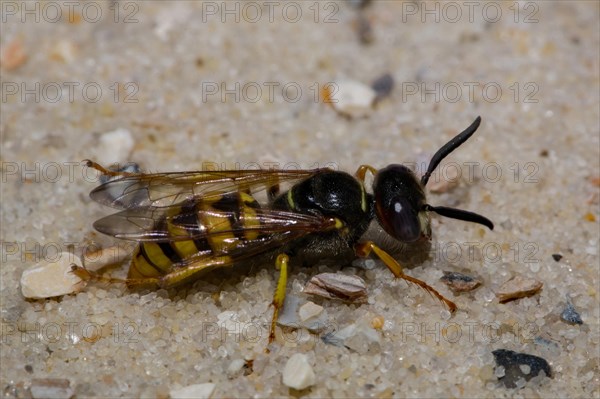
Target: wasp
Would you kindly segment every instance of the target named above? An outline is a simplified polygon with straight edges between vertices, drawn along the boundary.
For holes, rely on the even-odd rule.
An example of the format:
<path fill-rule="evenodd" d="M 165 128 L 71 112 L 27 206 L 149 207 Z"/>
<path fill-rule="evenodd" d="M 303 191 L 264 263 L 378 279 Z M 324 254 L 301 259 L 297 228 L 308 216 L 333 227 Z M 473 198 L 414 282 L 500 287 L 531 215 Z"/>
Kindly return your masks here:
<path fill-rule="evenodd" d="M 420 180 L 411 169 L 400 164 L 392 164 L 379 170 L 369 165 L 361 165 L 354 175 L 326 168 L 306 170 L 243 170 L 197 171 L 147 174 L 136 171 L 113 171 L 89 160 L 86 165 L 97 169 L 107 180 L 90 193 L 91 199 L 120 211 L 96 221 L 93 226 L 100 232 L 120 239 L 138 241 L 124 282 L 129 286 L 151 286 L 169 288 L 195 280 L 214 269 L 232 267 L 257 258 L 271 260 L 280 272 L 272 302 L 274 309 L 269 332 L 269 343 L 274 340 L 277 317 L 284 303 L 288 270 L 293 261 L 314 263 L 324 259 L 351 259 L 375 254 L 395 276 L 421 287 L 444 303 L 452 313 L 457 306 L 428 284 L 405 273 L 400 263 L 376 242 L 363 238 L 372 223 L 377 225 L 387 239 L 409 246 L 431 240 L 430 213 L 483 225 L 493 230 L 493 223 L 484 216 L 464 210 L 431 205 L 426 202 L 425 188 L 432 173 L 443 159 L 472 136 L 482 122 L 479 116 L 470 126 L 439 149 L 432 158 Z M 72 271 L 84 278 L 93 278 L 93 273 L 75 265 Z M 367 190 L 365 181 L 367 173 L 373 174 L 372 188 Z"/>

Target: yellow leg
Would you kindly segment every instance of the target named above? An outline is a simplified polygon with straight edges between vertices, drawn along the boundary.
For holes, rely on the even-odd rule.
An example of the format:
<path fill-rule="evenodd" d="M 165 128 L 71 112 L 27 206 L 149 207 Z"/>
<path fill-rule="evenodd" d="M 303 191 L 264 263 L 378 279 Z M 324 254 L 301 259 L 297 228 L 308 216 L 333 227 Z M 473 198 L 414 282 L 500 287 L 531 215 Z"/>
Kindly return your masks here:
<path fill-rule="evenodd" d="M 128 287 L 144 285 L 157 285 L 161 282 L 159 278 L 153 278 L 149 277 L 147 278 L 133 279 L 131 278 L 123 279 L 111 277 L 107 277 L 95 272 L 89 270 L 75 264 L 71 264 L 71 272 L 80 278 L 85 281 L 93 280 L 105 283 L 112 284 L 118 283 L 122 284 L 126 284 Z"/>
<path fill-rule="evenodd" d="M 369 165 L 361 165 L 357 170 L 355 174 L 355 175 L 360 181 L 364 183 L 365 178 L 367 171 L 371 172 L 371 173 L 374 177 L 377 173 L 377 169 Z"/>
<path fill-rule="evenodd" d="M 397 278 L 401 278 L 407 281 L 415 284 L 422 288 L 434 296 L 446 305 L 451 313 L 457 310 L 456 304 L 446 298 L 433 288 L 421 280 L 415 278 L 405 274 L 402 269 L 401 265 L 390 255 L 371 241 L 363 243 L 357 244 L 355 248 L 356 254 L 360 257 L 367 257 L 372 251 L 380 258 L 388 268 Z"/>
<path fill-rule="evenodd" d="M 200 260 L 176 269 L 166 274 L 153 277 L 146 277 L 142 275 L 138 277 L 122 279 L 110 277 L 106 277 L 98 273 L 93 272 L 75 264 L 71 265 L 71 272 L 85 281 L 94 280 L 107 283 L 120 283 L 125 284 L 130 288 L 144 286 L 154 286 L 167 289 L 177 286 L 188 281 L 193 280 L 201 274 L 219 267 L 223 267 L 231 264 L 231 258 L 226 256 L 210 258 L 204 260 Z"/>
<path fill-rule="evenodd" d="M 273 342 L 275 335 L 276 322 L 277 322 L 279 311 L 283 306 L 285 298 L 288 272 L 288 267 L 289 257 L 285 254 L 280 254 L 276 260 L 276 267 L 280 272 L 280 273 L 272 304 L 274 305 L 274 310 L 273 317 L 271 323 L 269 339 L 269 343 Z"/>
<path fill-rule="evenodd" d="M 139 175 L 139 173 L 126 172 L 120 171 L 112 171 L 91 160 L 84 160 L 85 164 L 86 167 L 90 167 L 99 171 L 102 175 L 107 176 L 115 177 L 118 176 L 123 177 L 130 176 Z"/>

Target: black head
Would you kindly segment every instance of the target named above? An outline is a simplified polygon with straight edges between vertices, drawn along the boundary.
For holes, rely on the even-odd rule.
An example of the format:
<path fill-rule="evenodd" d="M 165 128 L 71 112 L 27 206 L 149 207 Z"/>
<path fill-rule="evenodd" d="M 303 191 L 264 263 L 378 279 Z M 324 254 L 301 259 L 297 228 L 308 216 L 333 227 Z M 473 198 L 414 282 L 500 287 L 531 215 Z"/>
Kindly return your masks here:
<path fill-rule="evenodd" d="M 444 158 L 468 139 L 476 131 L 480 124 L 482 118 L 478 118 L 466 129 L 438 150 L 432 158 L 426 172 L 419 181 L 416 175 L 409 169 L 403 165 L 393 164 L 379 170 L 374 179 L 373 188 L 375 200 L 375 211 L 378 221 L 387 233 L 401 242 L 413 242 L 423 237 L 429 238 L 431 234 L 428 212 L 432 211 L 447 217 L 482 224 L 493 230 L 493 223 L 488 219 L 480 215 L 468 211 L 445 207 L 434 207 L 426 203 L 426 199 L 424 189 L 432 173 Z"/>

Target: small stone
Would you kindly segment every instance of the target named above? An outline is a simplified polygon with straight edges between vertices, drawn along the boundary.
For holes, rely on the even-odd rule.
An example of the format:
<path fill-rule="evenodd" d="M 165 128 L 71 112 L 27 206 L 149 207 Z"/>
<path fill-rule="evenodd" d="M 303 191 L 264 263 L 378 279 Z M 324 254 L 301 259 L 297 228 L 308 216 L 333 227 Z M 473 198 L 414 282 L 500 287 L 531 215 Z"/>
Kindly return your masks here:
<path fill-rule="evenodd" d="M 357 32 L 359 40 L 361 44 L 366 45 L 372 43 L 374 40 L 374 35 L 371 23 L 369 19 L 363 12 L 359 12 L 357 19 Z"/>
<path fill-rule="evenodd" d="M 245 365 L 246 364 L 245 360 L 241 359 L 234 359 L 229 365 L 226 372 L 229 377 L 232 378 L 239 374 Z"/>
<path fill-rule="evenodd" d="M 558 262 L 564 257 L 560 254 L 552 254 L 552 258 L 557 262 Z"/>
<path fill-rule="evenodd" d="M 50 57 L 55 60 L 60 62 L 69 63 L 75 60 L 77 53 L 77 48 L 75 44 L 71 41 L 66 39 L 62 39 L 57 42 L 54 46 L 50 54 Z"/>
<path fill-rule="evenodd" d="M 22 274 L 20 282 L 22 295 L 27 298 L 40 299 L 54 297 L 73 293 L 79 291 L 84 288 L 87 283 L 72 272 L 72 264 L 81 265 L 81 259 L 69 252 L 63 252 L 58 255 L 56 260 L 48 261 L 44 260 L 33 266 L 25 270 Z"/>
<path fill-rule="evenodd" d="M 302 320 L 300 314 L 301 304 L 303 300 L 297 296 L 292 294 L 288 294 L 285 299 L 284 305 L 277 320 L 277 325 L 293 328 L 305 328 L 312 332 L 317 332 L 323 330 L 327 325 L 327 320 L 328 316 L 326 311 L 322 308 L 318 315 Z"/>
<path fill-rule="evenodd" d="M 41 378 L 36 378 L 32 380 L 30 391 L 33 398 L 71 398 L 74 394 L 74 389 L 70 385 L 70 381 L 67 379 Z"/>
<path fill-rule="evenodd" d="M 375 316 L 371 321 L 371 325 L 374 329 L 379 330 L 381 330 L 383 327 L 385 323 L 385 320 L 383 316 Z"/>
<path fill-rule="evenodd" d="M 366 285 L 363 279 L 354 275 L 346 275 L 339 273 L 321 273 L 311 278 L 304 288 L 303 292 L 310 295 L 314 295 L 330 299 L 339 299 L 354 303 L 365 303 L 367 299 Z"/>
<path fill-rule="evenodd" d="M 111 164 L 119 162 L 122 162 L 127 159 L 133 148 L 134 144 L 133 138 L 129 130 L 123 128 L 119 128 L 113 131 L 105 133 L 101 135 L 99 144 L 95 150 L 97 158 L 101 164 Z"/>
<path fill-rule="evenodd" d="M 590 212 L 587 212 L 584 216 L 585 220 L 592 222 L 595 222 L 596 220 L 596 218 L 594 214 Z"/>
<path fill-rule="evenodd" d="M 452 272 L 444 271 L 444 275 L 439 279 L 444 283 L 454 292 L 467 292 L 473 290 L 481 285 L 481 281 L 468 275 L 456 272 Z"/>
<path fill-rule="evenodd" d="M 171 390 L 169 393 L 171 399 L 188 399 L 196 398 L 198 399 L 203 398 L 207 399 L 211 397 L 215 389 L 216 385 L 213 383 L 204 383 L 198 384 L 191 385 L 178 389 Z"/>
<path fill-rule="evenodd" d="M 565 308 L 561 314 L 561 319 L 566 322 L 566 323 L 575 325 L 579 325 L 583 324 L 583 320 L 582 320 L 580 315 L 576 310 L 573 305 L 570 301 L 568 301 Z"/>
<path fill-rule="evenodd" d="M 537 280 L 525 277 L 526 276 L 517 275 L 503 284 L 496 293 L 496 295 L 499 299 L 500 303 L 504 303 L 516 299 L 531 296 L 537 293 L 542 287 L 543 283 Z"/>
<path fill-rule="evenodd" d="M 0 65 L 7 71 L 9 71 L 17 68 L 24 64 L 27 60 L 27 54 L 24 48 L 22 43 L 20 39 L 16 39 L 11 42 L 7 44 L 2 52 L 0 59 Z"/>
<path fill-rule="evenodd" d="M 325 344 L 340 347 L 344 347 L 344 342 L 343 338 L 339 337 L 338 336 L 336 332 L 329 332 L 321 336 L 321 339 Z"/>
<path fill-rule="evenodd" d="M 297 353 L 290 357 L 285 366 L 283 372 L 283 384 L 294 389 L 301 390 L 315 384 L 316 378 L 314 371 L 309 363 L 306 355 Z"/>
<path fill-rule="evenodd" d="M 298 313 L 301 321 L 303 322 L 307 320 L 317 316 L 322 313 L 323 309 L 323 307 L 316 304 L 310 301 L 300 307 Z"/>
<path fill-rule="evenodd" d="M 552 378 L 552 371 L 550 366 L 546 360 L 540 357 L 528 354 L 515 352 L 510 350 L 502 349 L 491 352 L 494 356 L 496 365 L 495 374 L 502 383 L 508 388 L 522 388 L 526 382 L 544 372 L 546 376 Z"/>
<path fill-rule="evenodd" d="M 376 95 L 375 91 L 370 87 L 360 82 L 349 80 L 341 80 L 334 83 L 326 88 L 327 92 L 326 98 L 336 111 L 345 116 L 352 117 L 364 117 L 370 114 Z"/>
<path fill-rule="evenodd" d="M 394 87 L 395 83 L 392 74 L 386 73 L 378 78 L 371 84 L 371 88 L 375 91 L 376 95 L 375 102 L 379 102 L 390 95 Z"/>
<path fill-rule="evenodd" d="M 526 375 L 530 373 L 531 369 L 531 367 L 529 365 L 525 364 L 520 364 L 519 367 L 522 373 Z"/>

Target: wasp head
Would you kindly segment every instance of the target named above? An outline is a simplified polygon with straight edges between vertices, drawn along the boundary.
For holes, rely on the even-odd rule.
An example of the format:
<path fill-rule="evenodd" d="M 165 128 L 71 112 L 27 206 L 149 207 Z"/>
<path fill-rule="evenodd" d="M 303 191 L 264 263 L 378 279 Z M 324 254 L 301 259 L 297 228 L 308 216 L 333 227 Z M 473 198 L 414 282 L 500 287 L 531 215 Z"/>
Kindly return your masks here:
<path fill-rule="evenodd" d="M 393 237 L 402 242 L 413 242 L 423 238 L 428 239 L 432 236 L 428 212 L 432 211 L 440 215 L 452 218 L 482 224 L 493 230 L 493 223 L 488 219 L 478 214 L 463 210 L 445 207 L 435 207 L 427 204 L 424 189 L 432 173 L 442 160 L 455 149 L 467 140 L 477 129 L 481 121 L 479 116 L 470 126 L 438 150 L 429 163 L 428 169 L 419 181 L 415 173 L 405 166 L 397 164 L 390 165 L 378 171 L 373 182 L 373 190 L 375 201 L 375 213 L 379 222 L 385 231 Z"/>

